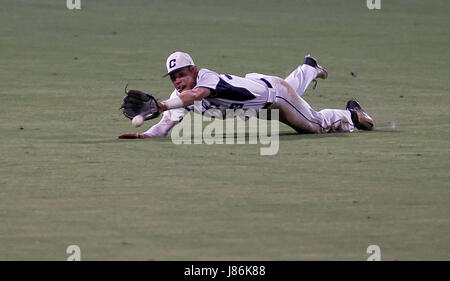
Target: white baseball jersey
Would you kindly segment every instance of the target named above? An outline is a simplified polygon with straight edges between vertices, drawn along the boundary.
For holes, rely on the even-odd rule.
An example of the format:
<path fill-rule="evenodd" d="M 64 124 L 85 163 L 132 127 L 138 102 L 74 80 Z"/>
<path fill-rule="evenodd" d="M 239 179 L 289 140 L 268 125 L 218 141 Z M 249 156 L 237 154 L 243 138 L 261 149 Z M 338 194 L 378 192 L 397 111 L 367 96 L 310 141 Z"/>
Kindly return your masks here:
<path fill-rule="evenodd" d="M 226 109 L 253 109 L 258 110 L 270 104 L 275 98 L 275 91 L 272 87 L 270 76 L 254 73 L 248 74 L 243 78 L 235 75 L 221 74 L 203 68 L 199 70 L 196 87 L 205 87 L 211 89 L 212 93 L 207 98 L 202 100 L 202 108 L 197 108 L 192 105 L 185 108 L 180 108 L 169 110 L 164 112 L 164 116 L 172 121 L 178 122 L 182 120 L 185 114 L 185 109 L 203 113 L 209 109 L 215 108 L 223 110 Z M 181 94 L 175 89 L 169 98 L 172 98 Z"/>
<path fill-rule="evenodd" d="M 271 94 L 272 84 L 262 75 L 254 74 L 248 75 L 244 78 L 238 76 L 226 74 L 219 74 L 204 68 L 201 68 L 198 73 L 196 88 L 201 87 L 209 88 L 213 92 L 205 99 L 220 109 L 234 109 L 241 108 L 245 110 L 248 109 L 253 109 L 258 110 L 264 107 L 274 99 Z"/>

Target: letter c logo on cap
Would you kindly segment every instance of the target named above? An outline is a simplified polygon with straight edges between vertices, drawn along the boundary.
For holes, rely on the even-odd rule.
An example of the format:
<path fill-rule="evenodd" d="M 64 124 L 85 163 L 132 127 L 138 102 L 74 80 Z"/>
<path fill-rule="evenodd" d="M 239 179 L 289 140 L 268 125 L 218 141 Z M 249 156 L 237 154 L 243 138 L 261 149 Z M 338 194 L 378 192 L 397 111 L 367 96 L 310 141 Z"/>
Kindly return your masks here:
<path fill-rule="evenodd" d="M 171 68 L 175 67 L 176 63 L 175 65 L 176 59 L 172 59 L 169 63 L 169 68 Z"/>

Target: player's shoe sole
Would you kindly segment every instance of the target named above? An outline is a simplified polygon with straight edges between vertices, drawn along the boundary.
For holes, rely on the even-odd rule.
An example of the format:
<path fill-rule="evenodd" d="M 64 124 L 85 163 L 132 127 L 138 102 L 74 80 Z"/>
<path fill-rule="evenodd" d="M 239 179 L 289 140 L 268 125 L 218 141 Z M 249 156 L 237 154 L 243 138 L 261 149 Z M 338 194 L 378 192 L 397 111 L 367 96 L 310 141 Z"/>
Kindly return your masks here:
<path fill-rule="evenodd" d="M 351 113 L 351 117 L 354 125 L 357 129 L 370 131 L 374 129 L 375 125 L 373 118 L 369 116 L 366 112 L 364 112 L 359 103 L 355 100 L 351 100 L 347 102 L 347 104 L 346 109 L 350 111 Z"/>
<path fill-rule="evenodd" d="M 304 59 L 304 64 L 314 67 L 317 71 L 317 77 L 315 78 L 327 79 L 328 75 L 328 72 L 326 68 L 318 64 L 317 59 L 316 59 L 308 54 Z"/>

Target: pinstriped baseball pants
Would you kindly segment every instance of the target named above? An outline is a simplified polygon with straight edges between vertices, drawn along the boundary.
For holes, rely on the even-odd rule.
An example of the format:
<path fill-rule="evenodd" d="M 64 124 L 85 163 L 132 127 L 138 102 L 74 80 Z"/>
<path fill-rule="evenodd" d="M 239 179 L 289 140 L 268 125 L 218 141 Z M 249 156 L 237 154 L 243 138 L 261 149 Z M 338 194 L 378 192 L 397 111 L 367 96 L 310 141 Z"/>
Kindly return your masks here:
<path fill-rule="evenodd" d="M 354 128 L 351 118 L 351 114 L 348 110 L 334 109 L 324 109 L 320 111 L 315 111 L 301 96 L 311 82 L 317 76 L 317 70 L 309 65 L 301 65 L 295 70 L 284 80 L 278 77 L 270 76 L 267 78 L 272 84 L 276 91 L 276 95 L 275 100 L 269 109 L 279 109 L 279 117 L 281 122 L 286 124 L 293 128 L 300 133 L 326 133 L 335 131 L 352 132 Z"/>

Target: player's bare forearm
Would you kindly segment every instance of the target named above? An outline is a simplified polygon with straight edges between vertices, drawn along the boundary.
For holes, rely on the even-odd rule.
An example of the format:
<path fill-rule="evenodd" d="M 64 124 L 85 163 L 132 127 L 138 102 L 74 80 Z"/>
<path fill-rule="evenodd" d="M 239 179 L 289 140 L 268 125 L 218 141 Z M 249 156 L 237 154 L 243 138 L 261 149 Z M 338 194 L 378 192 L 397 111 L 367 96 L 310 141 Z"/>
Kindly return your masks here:
<path fill-rule="evenodd" d="M 148 138 L 150 137 L 144 134 L 136 133 L 126 133 L 121 135 L 120 136 L 119 134 L 118 139 L 141 139 Z"/>
<path fill-rule="evenodd" d="M 196 101 L 201 100 L 207 97 L 211 94 L 211 90 L 208 88 L 200 87 L 192 90 L 186 90 L 181 93 L 178 97 L 163 101 L 158 103 L 161 112 L 168 110 L 177 108 L 184 107 L 191 105 Z"/>
<path fill-rule="evenodd" d="M 174 126 L 180 122 L 170 120 L 170 118 L 166 115 L 164 115 L 160 122 L 151 127 L 150 129 L 143 133 L 150 138 L 165 137 Z"/>

